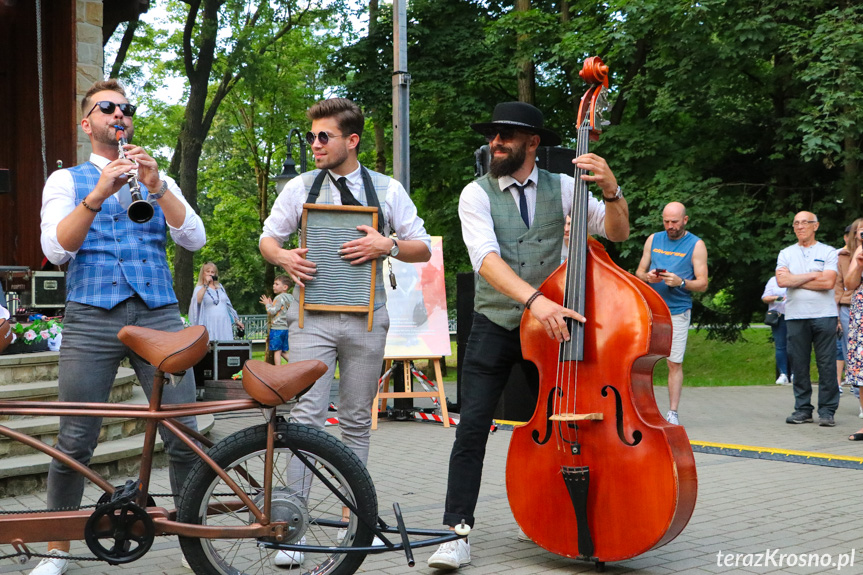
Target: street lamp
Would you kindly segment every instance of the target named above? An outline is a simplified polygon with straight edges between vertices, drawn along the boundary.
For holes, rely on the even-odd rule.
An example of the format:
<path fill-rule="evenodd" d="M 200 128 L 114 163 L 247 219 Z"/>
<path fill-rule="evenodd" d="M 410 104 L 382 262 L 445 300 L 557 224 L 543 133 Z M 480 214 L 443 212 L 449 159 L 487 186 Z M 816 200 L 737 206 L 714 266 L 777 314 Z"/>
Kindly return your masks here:
<path fill-rule="evenodd" d="M 287 139 L 287 157 L 283 164 L 283 168 L 281 173 L 273 178 L 276 183 L 276 193 L 280 194 L 287 182 L 299 175 L 296 169 L 296 164 L 292 157 L 292 146 L 291 141 L 294 134 L 297 134 L 300 146 L 300 173 L 306 172 L 306 160 L 307 156 L 306 149 L 306 143 L 299 129 L 294 128 L 290 130 Z"/>

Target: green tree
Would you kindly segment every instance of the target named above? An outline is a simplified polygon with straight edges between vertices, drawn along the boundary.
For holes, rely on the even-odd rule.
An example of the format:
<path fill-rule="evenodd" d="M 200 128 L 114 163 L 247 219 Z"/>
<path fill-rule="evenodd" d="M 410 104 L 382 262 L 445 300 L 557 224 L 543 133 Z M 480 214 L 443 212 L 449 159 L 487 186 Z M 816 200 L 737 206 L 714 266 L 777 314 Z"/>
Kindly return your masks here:
<path fill-rule="evenodd" d="M 322 25 L 337 26 L 346 9 L 343 0 L 291 1 L 274 3 L 263 0 L 252 2 L 237 0 L 166 0 L 163 4 L 175 29 L 168 33 L 152 30 L 135 49 L 134 43 L 129 53 L 152 65 L 153 69 L 185 77 L 188 88 L 182 120 L 172 156 L 169 172 L 175 176 L 189 203 L 197 210 L 200 163 L 205 141 L 221 107 L 228 95 L 282 43 L 291 41 L 291 32 L 296 29 Z M 193 254 L 181 248 L 176 248 L 174 258 L 175 291 L 184 311 L 190 298 L 193 284 Z M 163 54 L 174 54 L 175 58 L 163 62 Z"/>

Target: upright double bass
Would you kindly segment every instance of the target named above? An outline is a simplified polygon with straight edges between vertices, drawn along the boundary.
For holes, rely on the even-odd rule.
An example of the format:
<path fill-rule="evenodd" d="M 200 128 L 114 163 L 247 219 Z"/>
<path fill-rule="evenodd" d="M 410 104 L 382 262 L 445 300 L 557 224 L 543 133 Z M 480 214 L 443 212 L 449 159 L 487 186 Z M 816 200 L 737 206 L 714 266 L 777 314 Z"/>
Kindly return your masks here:
<path fill-rule="evenodd" d="M 576 169 L 568 259 L 539 287 L 545 296 L 586 316 L 587 323 L 569 322 L 571 341 L 552 346 L 542 325 L 526 310 L 520 325 L 523 356 L 537 365 L 540 380 L 538 406 L 529 422 L 513 431 L 507 462 L 506 479 L 509 502 L 517 523 L 533 541 L 555 554 L 602 563 L 630 558 L 671 541 L 685 528 L 696 503 L 697 481 L 693 453 L 684 428 L 666 423 L 655 402 L 652 381 L 653 365 L 670 351 L 672 328 L 669 308 L 653 289 L 613 263 L 601 244 L 587 235 L 588 188 Z M 608 84 L 608 69 L 597 56 L 587 59 L 580 74 L 590 86 L 580 102 L 577 154 L 587 153 L 589 140 L 598 139 L 600 120 Z"/>

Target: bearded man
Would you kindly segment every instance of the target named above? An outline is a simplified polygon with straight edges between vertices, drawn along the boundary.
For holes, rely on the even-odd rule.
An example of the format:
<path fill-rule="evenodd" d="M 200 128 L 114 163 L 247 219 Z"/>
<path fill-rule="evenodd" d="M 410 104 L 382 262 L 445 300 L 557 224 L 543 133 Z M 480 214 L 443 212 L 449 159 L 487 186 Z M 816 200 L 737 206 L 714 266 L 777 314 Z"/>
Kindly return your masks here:
<path fill-rule="evenodd" d="M 538 146 L 557 146 L 561 140 L 553 131 L 544 128 L 543 114 L 533 106 L 519 101 L 497 104 L 491 122 L 471 124 L 489 143 L 491 154 L 490 173 L 467 185 L 460 196 L 459 211 L 464 241 L 477 276 L 473 323 L 462 367 L 460 420 L 450 460 L 444 524 L 453 527 L 463 522 L 473 527 L 488 433 L 496 407 L 514 364 L 521 364 L 530 386 L 538 390 L 537 367 L 523 359 L 518 326 L 526 308 L 544 325 L 550 339 L 559 342 L 570 339 L 565 317 L 584 322 L 585 317 L 543 296 L 537 288 L 559 266 L 566 218 L 572 210 L 574 177 L 538 169 L 535 161 Z M 612 172 L 603 158 L 589 152 L 574 159 L 573 164 L 588 172 L 581 179 L 601 187 L 604 203 L 590 196 L 587 219 L 588 233 L 620 242 L 629 236 L 628 206 Z M 461 539 L 443 544 L 427 561 L 430 568 L 455 569 L 470 563 L 470 544 Z"/>

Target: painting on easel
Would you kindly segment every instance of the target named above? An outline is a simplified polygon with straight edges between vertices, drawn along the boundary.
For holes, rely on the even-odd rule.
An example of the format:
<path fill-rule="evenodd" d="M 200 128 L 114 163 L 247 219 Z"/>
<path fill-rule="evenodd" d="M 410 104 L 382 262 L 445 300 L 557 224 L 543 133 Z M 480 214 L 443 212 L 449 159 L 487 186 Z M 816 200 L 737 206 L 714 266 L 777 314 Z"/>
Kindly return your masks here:
<path fill-rule="evenodd" d="M 451 355 L 443 261 L 442 240 L 441 236 L 432 236 L 432 259 L 423 263 L 406 263 L 388 257 L 384 270 L 384 280 L 387 296 L 387 308 L 390 319 L 390 328 L 388 333 L 385 357 L 438 357 Z M 394 273 L 396 281 L 395 289 L 388 279 L 390 271 Z"/>

